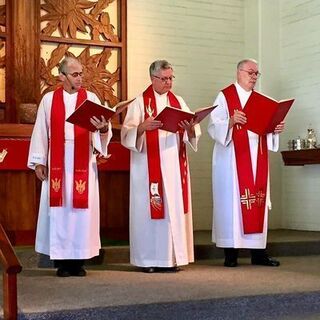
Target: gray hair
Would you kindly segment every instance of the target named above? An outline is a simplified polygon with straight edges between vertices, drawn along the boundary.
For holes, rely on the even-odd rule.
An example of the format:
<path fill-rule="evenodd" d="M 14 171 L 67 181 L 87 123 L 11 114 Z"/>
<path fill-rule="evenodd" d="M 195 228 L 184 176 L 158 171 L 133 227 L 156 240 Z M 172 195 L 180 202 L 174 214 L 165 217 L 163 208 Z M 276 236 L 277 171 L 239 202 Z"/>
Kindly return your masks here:
<path fill-rule="evenodd" d="M 245 64 L 249 62 L 253 62 L 253 63 L 257 64 L 259 63 L 255 60 L 250 58 L 246 59 L 244 59 L 238 62 L 237 66 L 237 70 L 241 69 L 243 66 Z"/>
<path fill-rule="evenodd" d="M 73 63 L 76 63 L 81 65 L 80 61 L 74 57 L 70 56 L 68 56 L 63 59 L 59 65 L 58 70 L 60 74 L 64 74 L 67 73 L 68 70 L 67 69 L 68 66 Z"/>
<path fill-rule="evenodd" d="M 149 70 L 150 77 L 154 75 L 160 71 L 160 70 L 173 69 L 172 65 L 167 61 L 165 60 L 156 60 L 150 65 Z"/>

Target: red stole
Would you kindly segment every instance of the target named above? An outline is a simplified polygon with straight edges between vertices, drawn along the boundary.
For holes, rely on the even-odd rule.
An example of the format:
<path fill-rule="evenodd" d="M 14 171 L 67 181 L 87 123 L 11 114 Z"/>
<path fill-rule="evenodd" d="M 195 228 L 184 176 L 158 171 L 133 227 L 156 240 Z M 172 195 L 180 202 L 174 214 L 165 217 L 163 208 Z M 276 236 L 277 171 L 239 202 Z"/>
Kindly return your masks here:
<path fill-rule="evenodd" d="M 234 125 L 232 138 L 233 138 L 236 160 L 240 197 L 242 216 L 244 234 L 259 233 L 263 232 L 264 217 L 266 204 L 266 196 L 268 176 L 268 152 L 266 135 L 259 136 L 259 141 L 257 157 L 256 177 L 254 182 L 248 134 L 247 130 L 240 125 Z M 222 90 L 227 100 L 229 115 L 232 116 L 235 110 L 242 110 L 241 104 L 237 92 L 235 85 L 232 85 Z"/>
<path fill-rule="evenodd" d="M 63 88 L 61 87 L 54 92 L 53 97 L 51 111 L 51 119 L 50 128 L 51 132 L 50 137 L 50 207 L 58 207 L 63 206 L 64 167 L 64 163 L 65 157 L 64 153 L 65 135 L 64 129 L 65 127 L 65 107 L 63 99 Z M 74 126 L 74 170 L 73 193 L 73 208 L 88 208 L 88 182 L 89 175 L 88 171 L 89 161 L 89 131 L 78 126 Z M 76 105 L 76 109 L 87 97 L 87 94 L 85 90 L 81 88 L 78 92 Z"/>
<path fill-rule="evenodd" d="M 164 219 L 163 194 L 163 190 L 160 159 L 159 142 L 159 134 L 157 130 L 146 131 L 147 156 L 148 160 L 149 182 L 150 210 L 152 219 Z M 180 144 L 179 149 L 179 158 L 181 182 L 184 209 L 184 213 L 188 213 L 188 167 L 185 144 L 183 141 L 183 129 L 179 133 Z M 157 115 L 157 109 L 155 95 L 152 86 L 150 85 L 143 94 L 145 113 L 145 119 L 151 116 L 154 117 Z M 168 95 L 169 102 L 171 106 L 176 108 L 181 109 L 180 103 L 173 93 L 172 94 L 169 90 Z"/>

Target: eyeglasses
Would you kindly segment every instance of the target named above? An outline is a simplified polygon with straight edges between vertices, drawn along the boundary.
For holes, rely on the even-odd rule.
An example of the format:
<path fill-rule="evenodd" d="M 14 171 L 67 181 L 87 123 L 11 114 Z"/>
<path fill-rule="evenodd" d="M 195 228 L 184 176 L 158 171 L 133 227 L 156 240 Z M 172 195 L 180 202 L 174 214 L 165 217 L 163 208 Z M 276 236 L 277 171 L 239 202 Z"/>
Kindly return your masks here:
<path fill-rule="evenodd" d="M 242 71 L 247 72 L 250 77 L 253 77 L 255 75 L 258 79 L 261 75 L 262 74 L 258 71 L 254 72 L 255 71 L 250 71 L 242 69 L 239 69 Z"/>
<path fill-rule="evenodd" d="M 165 77 L 161 77 L 153 75 L 153 77 L 154 77 L 160 80 L 164 83 L 168 81 L 173 81 L 175 78 L 175 76 Z"/>
<path fill-rule="evenodd" d="M 67 73 L 70 75 L 74 78 L 77 78 L 78 76 L 82 77 L 83 76 L 83 72 L 74 72 L 72 73 Z"/>

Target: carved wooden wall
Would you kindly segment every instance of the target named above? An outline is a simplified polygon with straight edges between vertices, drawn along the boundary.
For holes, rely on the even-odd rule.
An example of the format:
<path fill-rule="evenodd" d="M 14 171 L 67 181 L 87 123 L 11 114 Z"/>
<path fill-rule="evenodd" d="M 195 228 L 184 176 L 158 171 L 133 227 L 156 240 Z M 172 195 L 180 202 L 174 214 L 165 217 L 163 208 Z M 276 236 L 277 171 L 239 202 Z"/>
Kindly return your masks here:
<path fill-rule="evenodd" d="M 0 78 L 0 82 L 5 82 L 5 100 L 0 98 L 0 103 L 4 104 L 0 118 L 0 122 L 15 123 L 19 121 L 19 107 L 21 103 L 33 103 L 38 104 L 42 96 L 48 91 L 55 89 L 59 84 L 57 69 L 59 62 L 66 56 L 75 56 L 83 63 L 84 69 L 83 84 L 87 89 L 96 93 L 102 103 L 106 102 L 112 106 L 122 99 L 126 98 L 127 89 L 126 66 L 126 0 L 0 0 L 0 71 L 5 69 L 5 80 Z"/>
<path fill-rule="evenodd" d="M 0 124 L 3 128 L 20 123 L 32 123 L 35 117 L 36 107 L 45 93 L 56 88 L 59 84 L 57 65 L 66 56 L 75 56 L 82 62 L 84 69 L 83 84 L 87 89 L 96 93 L 102 102 L 114 106 L 119 100 L 126 99 L 127 91 L 126 0 L 0 0 Z M 10 230 L 24 226 L 24 230 L 34 233 L 35 225 L 39 195 L 39 185 L 35 180 L 33 172 L 10 173 L 0 171 L 2 183 L 0 187 L 0 202 L 5 201 L 6 216 L 0 214 L 0 222 L 7 224 Z M 114 226 L 120 238 L 126 238 L 128 226 L 128 197 L 129 179 L 128 172 L 103 172 L 99 178 L 101 184 L 105 189 L 101 190 L 102 228 L 108 232 L 113 232 L 113 239 L 118 237 L 108 226 Z M 120 137 L 118 132 L 121 122 L 121 117 L 114 120 L 114 137 Z M 9 195 L 5 188 L 9 186 L 18 193 Z M 17 207 L 18 201 L 27 202 L 30 195 L 29 202 Z M 11 137 L 0 128 L 3 137 Z M 23 240 L 16 242 L 22 244 Z"/>

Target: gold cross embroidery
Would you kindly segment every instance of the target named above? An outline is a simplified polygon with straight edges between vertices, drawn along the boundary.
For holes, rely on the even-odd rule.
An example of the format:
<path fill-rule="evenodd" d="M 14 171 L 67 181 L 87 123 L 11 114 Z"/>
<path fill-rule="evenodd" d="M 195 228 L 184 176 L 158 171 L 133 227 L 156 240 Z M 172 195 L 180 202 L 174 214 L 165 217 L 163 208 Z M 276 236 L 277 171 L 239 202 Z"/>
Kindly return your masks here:
<path fill-rule="evenodd" d="M 259 190 L 256 195 L 256 198 L 258 206 L 260 207 L 264 204 L 265 200 L 265 196 L 267 196 L 260 190 Z"/>
<path fill-rule="evenodd" d="M 247 210 L 251 210 L 252 206 L 251 206 L 256 200 L 256 196 L 252 194 L 250 194 L 250 190 L 247 188 L 245 188 L 245 194 L 241 195 L 241 196 L 240 200 L 242 204 L 246 205 Z"/>
<path fill-rule="evenodd" d="M 4 160 L 4 159 L 8 153 L 7 149 L 3 149 L 1 153 L 0 154 L 0 162 L 1 164 Z"/>

